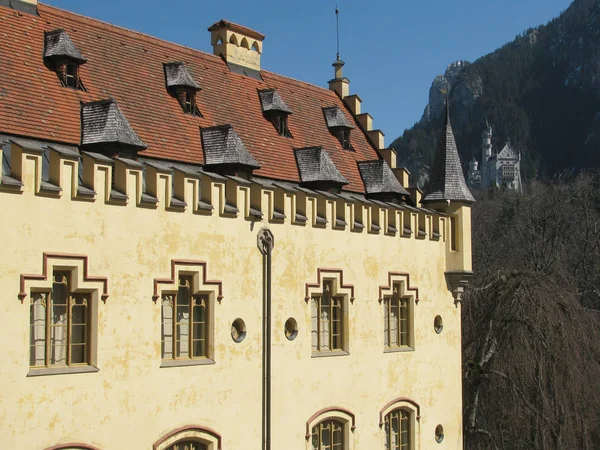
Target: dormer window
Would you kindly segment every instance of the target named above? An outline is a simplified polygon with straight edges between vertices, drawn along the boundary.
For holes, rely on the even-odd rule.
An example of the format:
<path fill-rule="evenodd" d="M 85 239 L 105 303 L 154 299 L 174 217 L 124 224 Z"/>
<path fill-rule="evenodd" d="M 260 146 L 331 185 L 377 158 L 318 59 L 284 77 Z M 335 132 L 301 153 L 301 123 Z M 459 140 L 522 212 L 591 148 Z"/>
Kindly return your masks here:
<path fill-rule="evenodd" d="M 355 151 L 352 147 L 350 137 L 351 131 L 354 127 L 348 120 L 340 108 L 335 106 L 323 108 L 323 110 L 327 126 L 331 134 L 337 138 L 343 149 Z"/>
<path fill-rule="evenodd" d="M 288 127 L 288 116 L 293 113 L 289 107 L 288 107 L 275 89 L 266 89 L 258 91 L 262 109 L 265 116 L 273 125 L 279 135 L 290 138 L 293 137 Z"/>
<path fill-rule="evenodd" d="M 177 99 L 184 113 L 196 116 L 202 116 L 196 102 L 196 93 L 202 89 L 192 76 L 184 62 L 175 62 L 173 63 L 168 63 L 164 65 L 166 84 L 167 89 L 171 95 Z"/>
<path fill-rule="evenodd" d="M 45 33 L 45 43 L 44 60 L 47 66 L 56 73 L 63 86 L 79 90 L 85 90 L 82 82 L 79 76 L 79 66 L 83 64 L 87 61 L 77 49 L 66 32 L 62 29 L 58 29 L 53 31 Z"/>

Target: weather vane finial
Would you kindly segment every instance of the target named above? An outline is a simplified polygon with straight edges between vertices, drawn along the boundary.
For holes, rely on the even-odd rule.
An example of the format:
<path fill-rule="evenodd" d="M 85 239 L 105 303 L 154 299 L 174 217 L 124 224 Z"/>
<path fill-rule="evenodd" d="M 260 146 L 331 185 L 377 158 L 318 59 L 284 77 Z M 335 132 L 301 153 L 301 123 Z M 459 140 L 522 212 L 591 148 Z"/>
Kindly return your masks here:
<path fill-rule="evenodd" d="M 336 17 L 336 24 L 337 44 L 337 60 L 341 59 L 340 58 L 340 48 L 339 29 L 339 10 L 337 2 L 336 3 L 336 7 L 335 11 Z"/>

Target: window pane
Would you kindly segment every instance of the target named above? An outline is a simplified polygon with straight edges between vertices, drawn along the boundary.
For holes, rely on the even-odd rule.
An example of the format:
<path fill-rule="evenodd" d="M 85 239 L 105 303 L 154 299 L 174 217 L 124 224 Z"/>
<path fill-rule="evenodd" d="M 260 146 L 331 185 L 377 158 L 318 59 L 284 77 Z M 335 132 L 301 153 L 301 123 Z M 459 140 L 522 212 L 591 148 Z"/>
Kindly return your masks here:
<path fill-rule="evenodd" d="M 206 308 L 208 299 L 205 297 L 195 297 L 193 305 L 193 312 L 192 347 L 193 357 L 207 357 L 206 346 L 207 333 L 206 312 Z"/>
<path fill-rule="evenodd" d="M 399 303 L 398 299 L 393 299 L 392 297 L 390 308 L 390 346 L 398 346 L 399 309 Z"/>
<path fill-rule="evenodd" d="M 71 300 L 71 349 L 70 362 L 73 364 L 82 364 L 88 362 L 87 360 L 88 312 L 88 295 L 76 295 Z"/>
<path fill-rule="evenodd" d="M 332 304 L 332 349 L 342 349 L 342 310 L 343 300 L 339 298 L 334 298 Z"/>
<path fill-rule="evenodd" d="M 30 315 L 30 366 L 45 366 L 46 333 L 46 307 L 48 299 L 48 293 L 35 293 L 31 292 Z"/>
<path fill-rule="evenodd" d="M 311 302 L 311 333 L 312 351 L 319 351 L 318 344 L 318 326 L 319 316 L 318 311 L 319 297 L 312 297 Z"/>
<path fill-rule="evenodd" d="M 190 329 L 190 305 L 191 297 L 190 293 L 191 287 L 191 280 L 188 278 L 182 278 L 180 281 L 180 285 L 176 301 L 176 321 L 177 341 L 176 345 L 177 351 L 176 357 L 189 357 Z"/>
<path fill-rule="evenodd" d="M 55 365 L 66 365 L 67 349 L 67 332 L 68 319 L 67 315 L 68 303 L 68 281 L 67 274 L 59 273 L 55 273 L 52 294 L 50 314 L 50 348 L 49 363 Z"/>
<path fill-rule="evenodd" d="M 401 299 L 400 309 L 399 314 L 400 314 L 399 318 L 400 336 L 400 345 L 405 346 L 409 346 L 409 333 L 408 326 L 409 328 L 408 311 L 408 299 L 404 298 L 405 299 Z"/>
<path fill-rule="evenodd" d="M 173 359 L 173 313 L 174 295 L 163 295 L 162 299 L 161 316 L 162 314 L 161 335 L 161 357 L 164 359 Z"/>
<path fill-rule="evenodd" d="M 389 315 L 390 299 L 385 297 L 384 302 L 384 346 L 389 346 Z"/>

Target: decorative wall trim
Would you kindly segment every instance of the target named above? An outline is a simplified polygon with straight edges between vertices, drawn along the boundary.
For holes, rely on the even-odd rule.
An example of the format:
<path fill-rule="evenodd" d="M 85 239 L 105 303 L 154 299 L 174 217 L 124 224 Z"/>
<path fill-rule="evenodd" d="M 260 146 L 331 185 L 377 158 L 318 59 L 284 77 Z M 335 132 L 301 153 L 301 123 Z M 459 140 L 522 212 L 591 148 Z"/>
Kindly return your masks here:
<path fill-rule="evenodd" d="M 405 279 L 405 292 L 412 292 L 415 298 L 415 303 L 418 304 L 420 300 L 419 297 L 419 291 L 417 287 L 411 286 L 410 280 L 410 276 L 408 273 L 400 272 L 388 272 L 388 285 L 386 286 L 383 285 L 379 286 L 379 302 L 382 303 L 384 295 L 384 291 L 391 291 L 393 288 L 393 281 L 400 279 Z"/>
<path fill-rule="evenodd" d="M 328 407 L 318 411 L 309 418 L 306 423 L 306 432 L 305 436 L 306 440 L 310 439 L 311 435 L 311 428 L 318 417 L 322 416 L 322 420 L 318 420 L 317 423 L 319 423 L 323 420 L 336 416 L 335 412 L 336 413 L 342 413 L 343 416 L 347 416 L 351 425 L 350 429 L 353 433 L 356 428 L 356 424 L 355 415 L 347 409 L 339 407 Z"/>
<path fill-rule="evenodd" d="M 65 444 L 55 445 L 47 448 L 44 450 L 58 450 L 65 449 L 72 450 L 70 449 L 93 450 L 101 450 L 97 447 L 80 443 L 67 443 L 69 444 Z"/>
<path fill-rule="evenodd" d="M 384 423 L 384 419 L 385 413 L 389 411 L 394 404 L 398 404 L 400 409 L 402 407 L 400 404 L 404 403 L 408 403 L 415 409 L 416 413 L 416 420 L 420 421 L 421 417 L 420 410 L 420 405 L 413 400 L 409 398 L 405 397 L 400 397 L 391 401 L 382 408 L 379 415 L 379 427 L 382 427 Z"/>
<path fill-rule="evenodd" d="M 217 450 L 222 450 L 222 436 L 213 430 L 208 428 L 195 425 L 189 425 L 177 429 L 170 432 L 163 436 L 157 441 L 153 445 L 153 450 L 157 450 L 164 442 L 180 434 L 191 432 L 207 434 L 213 438 L 217 441 Z"/>
<path fill-rule="evenodd" d="M 321 268 L 317 268 L 317 283 L 306 283 L 305 288 L 305 301 L 307 304 L 310 300 L 310 288 L 317 288 L 321 286 L 322 278 L 322 274 L 332 273 L 335 274 L 339 274 L 340 288 L 345 289 L 350 289 L 351 293 L 350 301 L 353 303 L 355 299 L 354 292 L 354 286 L 349 284 L 348 285 L 344 284 L 343 277 L 343 269 Z"/>
<path fill-rule="evenodd" d="M 88 271 L 88 256 L 86 255 L 71 254 L 65 253 L 44 253 L 43 255 L 43 261 L 42 274 L 20 274 L 20 290 L 18 297 L 22 302 L 27 295 L 25 288 L 26 281 L 31 280 L 38 280 L 47 281 L 48 277 L 48 259 L 75 260 L 79 260 L 83 261 L 83 282 L 103 282 L 103 292 L 101 295 L 102 302 L 106 302 L 109 296 L 108 289 L 108 277 L 89 276 Z"/>
<path fill-rule="evenodd" d="M 176 266 L 200 266 L 203 268 L 202 273 L 202 285 L 214 285 L 218 287 L 218 294 L 217 299 L 220 303 L 223 298 L 222 291 L 222 280 L 207 280 L 207 264 L 205 261 L 193 260 L 179 260 L 175 259 L 171 261 L 171 278 L 154 278 L 154 291 L 152 299 L 155 301 L 159 298 L 159 290 L 158 288 L 159 284 L 174 284 L 176 277 Z"/>

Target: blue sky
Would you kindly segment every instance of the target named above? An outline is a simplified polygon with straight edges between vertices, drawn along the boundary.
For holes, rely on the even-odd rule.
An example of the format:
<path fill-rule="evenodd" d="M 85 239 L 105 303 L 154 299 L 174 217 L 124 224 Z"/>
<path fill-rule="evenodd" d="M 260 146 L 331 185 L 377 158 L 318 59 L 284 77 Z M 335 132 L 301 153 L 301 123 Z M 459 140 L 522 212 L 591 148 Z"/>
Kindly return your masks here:
<path fill-rule="evenodd" d="M 449 63 L 461 59 L 474 60 L 504 44 L 529 27 L 545 23 L 567 8 L 572 0 L 338 0 L 340 15 L 341 58 L 345 61 L 344 75 L 350 79 L 350 92 L 358 94 L 363 101 L 362 110 L 373 115 L 375 127 L 385 132 L 387 145 L 421 117 L 431 82 Z M 208 26 L 220 19 L 226 19 L 249 27 L 266 35 L 261 65 L 265 69 L 325 87 L 333 74 L 332 64 L 336 53 L 335 20 L 336 0 L 229 0 L 225 1 L 185 0 L 45 0 L 45 3 L 211 53 Z"/>

